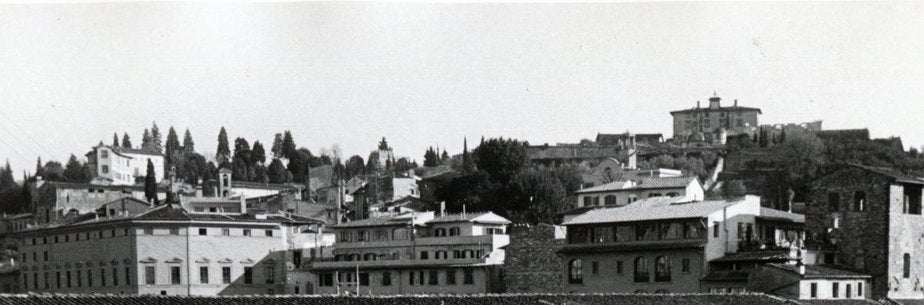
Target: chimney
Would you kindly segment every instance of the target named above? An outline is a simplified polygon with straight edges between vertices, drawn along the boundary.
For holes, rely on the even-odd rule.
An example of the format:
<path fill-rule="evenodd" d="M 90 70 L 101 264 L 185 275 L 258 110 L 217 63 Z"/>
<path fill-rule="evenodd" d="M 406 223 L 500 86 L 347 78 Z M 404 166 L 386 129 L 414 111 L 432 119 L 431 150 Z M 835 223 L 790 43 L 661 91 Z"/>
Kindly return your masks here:
<path fill-rule="evenodd" d="M 696 108 L 699 109 L 700 107 L 700 101 L 697 101 L 697 105 Z"/>
<path fill-rule="evenodd" d="M 737 107 L 738 106 L 738 102 L 736 98 L 734 101 L 734 107 Z"/>
<path fill-rule="evenodd" d="M 441 201 L 440 204 L 440 217 L 444 216 L 445 214 L 445 201 Z"/>
<path fill-rule="evenodd" d="M 720 104 L 720 98 L 715 96 L 709 99 L 710 104 L 709 107 L 711 109 L 718 109 L 721 107 Z"/>

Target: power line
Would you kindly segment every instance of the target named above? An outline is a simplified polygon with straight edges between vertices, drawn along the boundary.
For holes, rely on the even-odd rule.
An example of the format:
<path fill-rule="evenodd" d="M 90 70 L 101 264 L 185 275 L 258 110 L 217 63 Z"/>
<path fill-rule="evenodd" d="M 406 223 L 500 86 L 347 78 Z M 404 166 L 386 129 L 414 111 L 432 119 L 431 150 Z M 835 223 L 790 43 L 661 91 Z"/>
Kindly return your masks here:
<path fill-rule="evenodd" d="M 0 112 L 0 116 L 6 117 L 6 122 L 11 122 L 14 128 L 19 132 L 25 135 L 31 139 L 35 138 L 33 135 L 25 131 L 25 129 L 21 128 L 3 112 Z M 37 141 L 33 141 L 29 143 L 33 144 L 41 150 L 45 152 L 50 158 L 54 155 L 51 152 Z M 10 133 L 18 139 L 18 134 Z"/>

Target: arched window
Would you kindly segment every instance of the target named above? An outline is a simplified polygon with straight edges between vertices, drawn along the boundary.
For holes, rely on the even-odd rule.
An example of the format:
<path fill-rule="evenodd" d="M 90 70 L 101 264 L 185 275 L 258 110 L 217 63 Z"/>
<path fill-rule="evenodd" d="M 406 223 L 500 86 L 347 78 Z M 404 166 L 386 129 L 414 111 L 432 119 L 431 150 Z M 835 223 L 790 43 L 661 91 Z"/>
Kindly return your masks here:
<path fill-rule="evenodd" d="M 383 230 L 375 230 L 373 234 L 373 240 L 376 241 L 385 241 L 388 239 L 387 236 L 387 231 Z"/>
<path fill-rule="evenodd" d="M 671 282 L 671 262 L 668 256 L 661 256 L 656 259 L 655 270 L 655 282 Z"/>
<path fill-rule="evenodd" d="M 392 240 L 404 240 L 408 239 L 408 230 L 405 228 L 396 228 L 392 230 Z"/>
<path fill-rule="evenodd" d="M 443 237 L 446 236 L 446 229 L 444 228 L 439 228 L 435 229 L 435 236 L 439 237 Z"/>
<path fill-rule="evenodd" d="M 583 278 L 582 261 L 579 259 L 574 259 L 569 262 L 568 271 L 568 276 L 569 284 L 583 284 Z"/>
<path fill-rule="evenodd" d="M 646 257 L 637 257 L 634 262 L 634 281 L 640 283 L 649 282 L 650 278 L 649 268 Z"/>
<path fill-rule="evenodd" d="M 604 197 L 604 201 L 605 205 L 616 205 L 617 203 L 617 199 L 615 195 L 608 195 Z"/>
<path fill-rule="evenodd" d="M 357 241 L 367 241 L 368 239 L 368 232 L 366 231 L 358 231 L 357 236 Z"/>
<path fill-rule="evenodd" d="M 338 234 L 340 235 L 340 237 L 339 241 L 342 242 L 351 242 L 352 240 L 352 236 L 351 232 L 342 232 Z"/>
<path fill-rule="evenodd" d="M 365 255 L 364 253 L 363 260 L 366 261 L 373 261 L 377 260 L 377 255 L 373 253 L 366 253 Z"/>
<path fill-rule="evenodd" d="M 630 195 L 627 200 L 627 204 L 630 204 L 638 200 L 637 196 L 635 195 Z"/>
<path fill-rule="evenodd" d="M 857 191 L 854 195 L 854 210 L 860 212 L 864 211 L 866 206 L 866 193 L 862 191 Z"/>
<path fill-rule="evenodd" d="M 911 259 L 910 254 L 906 253 L 903 256 L 903 278 L 910 278 L 911 270 Z"/>
<path fill-rule="evenodd" d="M 453 227 L 449 229 L 449 236 L 456 236 L 460 235 L 460 228 L 458 227 Z"/>

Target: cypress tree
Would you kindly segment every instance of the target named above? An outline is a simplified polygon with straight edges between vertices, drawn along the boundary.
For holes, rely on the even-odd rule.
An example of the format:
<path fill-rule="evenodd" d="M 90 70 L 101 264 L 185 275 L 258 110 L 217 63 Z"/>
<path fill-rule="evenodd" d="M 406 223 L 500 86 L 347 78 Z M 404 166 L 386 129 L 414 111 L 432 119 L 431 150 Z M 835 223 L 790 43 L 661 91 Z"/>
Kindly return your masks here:
<path fill-rule="evenodd" d="M 194 150 L 194 142 L 190 133 L 189 129 L 186 129 L 184 136 L 183 144 L 183 150 L 187 152 L 193 152 Z"/>
<path fill-rule="evenodd" d="M 157 205 L 159 204 L 157 196 L 157 188 L 154 165 L 149 158 L 147 163 L 147 167 L 144 186 L 145 196 L 148 202 Z"/>
<path fill-rule="evenodd" d="M 159 153 L 163 152 L 164 146 L 163 147 L 162 137 L 158 127 L 156 124 L 156 122 L 152 122 L 151 137 L 153 150 Z"/>
<path fill-rule="evenodd" d="M 113 135 L 113 139 L 112 146 L 113 148 L 120 147 L 119 142 L 119 141 L 117 133 L 114 133 Z"/>
<path fill-rule="evenodd" d="M 216 159 L 219 164 L 229 161 L 231 152 L 230 150 L 227 133 L 224 127 L 221 127 L 220 132 L 218 138 L 218 145 L 216 155 Z"/>
<path fill-rule="evenodd" d="M 123 134 L 122 143 L 122 147 L 128 149 L 132 149 L 132 143 L 131 143 L 129 135 L 126 133 Z"/>
<path fill-rule="evenodd" d="M 177 155 L 180 151 L 180 145 L 177 134 L 172 126 L 168 130 L 165 146 L 166 161 L 165 165 L 167 168 L 176 162 Z"/>

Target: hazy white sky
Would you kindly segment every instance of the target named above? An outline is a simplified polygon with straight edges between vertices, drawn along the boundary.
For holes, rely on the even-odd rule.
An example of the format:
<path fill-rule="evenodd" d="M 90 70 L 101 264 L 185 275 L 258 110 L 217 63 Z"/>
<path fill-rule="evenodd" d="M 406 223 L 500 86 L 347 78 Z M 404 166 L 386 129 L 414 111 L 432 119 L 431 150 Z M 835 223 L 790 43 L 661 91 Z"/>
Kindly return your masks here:
<path fill-rule="evenodd" d="M 190 128 L 200 152 L 214 153 L 219 126 L 225 126 L 231 136 L 271 143 L 274 132 L 291 129 L 298 144 L 316 150 L 338 143 L 347 155 L 366 155 L 384 135 L 398 153 L 421 161 L 426 146 L 438 145 L 458 154 L 465 135 L 474 143 L 483 135 L 515 137 L 535 143 L 575 142 L 602 132 L 671 132 L 670 110 L 692 107 L 716 91 L 725 101 L 763 108 L 762 123 L 797 122 L 824 119 L 826 128 L 870 128 L 874 137 L 901 135 L 907 146 L 924 144 L 924 132 L 918 120 L 924 112 L 924 7 L 921 3 L 677 3 L 511 4 L 353 3 L 159 3 L 144 2 L 87 4 L 0 4 L 0 158 L 8 158 L 19 176 L 23 168 L 32 171 L 36 156 L 64 161 L 71 152 L 81 156 L 99 141 L 111 142 L 112 133 L 129 131 L 135 145 L 140 144 L 141 132 L 155 120 L 165 134 L 167 127 Z"/>

